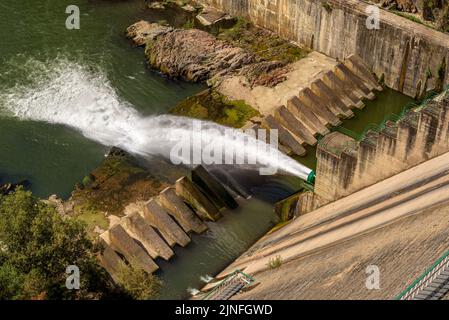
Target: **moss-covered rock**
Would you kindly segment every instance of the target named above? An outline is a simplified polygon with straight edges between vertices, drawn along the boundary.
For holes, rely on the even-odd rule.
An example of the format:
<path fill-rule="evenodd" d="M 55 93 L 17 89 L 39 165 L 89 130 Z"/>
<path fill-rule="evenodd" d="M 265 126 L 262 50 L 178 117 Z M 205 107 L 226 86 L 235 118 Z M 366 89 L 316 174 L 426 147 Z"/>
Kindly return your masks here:
<path fill-rule="evenodd" d="M 172 109 L 170 113 L 177 115 L 199 119 L 212 121 L 226 126 L 238 128 L 242 127 L 247 121 L 253 117 L 260 115 L 258 111 L 254 109 L 243 101 L 231 101 L 227 99 L 222 95 L 213 89 L 208 89 L 200 93 L 184 100 Z"/>
<path fill-rule="evenodd" d="M 107 229 L 109 222 L 106 216 L 114 215 L 119 217 L 123 215 L 124 208 L 130 203 L 138 201 L 146 201 L 157 194 L 168 186 L 168 183 L 154 177 L 148 170 L 141 166 L 135 158 L 123 151 L 114 147 L 100 165 L 100 166 L 91 172 L 88 178 L 83 179 L 83 183 L 78 184 L 75 189 L 70 200 L 74 205 L 74 214 L 81 220 L 87 223 L 91 232 L 96 227 Z"/>
<path fill-rule="evenodd" d="M 251 23 L 241 18 L 239 18 L 233 27 L 222 31 L 218 35 L 218 39 L 223 40 L 233 45 L 244 49 L 267 61 L 278 61 L 284 64 L 295 62 L 305 57 L 310 51 L 310 49 L 298 46 L 278 36 L 274 33 L 268 30 L 258 27 Z"/>

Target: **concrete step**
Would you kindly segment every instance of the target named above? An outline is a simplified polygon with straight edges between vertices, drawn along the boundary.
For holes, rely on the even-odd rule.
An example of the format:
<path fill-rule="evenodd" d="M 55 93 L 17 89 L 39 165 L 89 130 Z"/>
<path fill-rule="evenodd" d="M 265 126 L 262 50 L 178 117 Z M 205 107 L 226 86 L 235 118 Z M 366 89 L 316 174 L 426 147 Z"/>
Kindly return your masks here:
<path fill-rule="evenodd" d="M 303 147 L 304 141 L 299 139 L 299 138 L 292 134 L 286 129 L 281 126 L 274 118 L 274 117 L 270 115 L 262 120 L 262 125 L 268 129 L 278 130 L 279 138 L 280 143 L 287 146 L 297 155 L 302 156 L 306 154 L 305 148 Z"/>
<path fill-rule="evenodd" d="M 340 91 L 344 96 L 348 98 L 352 105 L 361 110 L 364 106 L 364 104 L 359 97 L 354 94 L 354 89 L 351 85 L 350 87 L 337 77 L 333 71 L 329 71 L 324 75 L 323 80 L 326 84 L 332 88 L 332 89 Z"/>
<path fill-rule="evenodd" d="M 302 124 L 285 106 L 281 106 L 275 111 L 274 118 L 282 125 L 287 129 L 306 143 L 310 145 L 315 145 L 317 142 L 317 140 L 309 130 L 309 129 Z"/>
<path fill-rule="evenodd" d="M 143 218 L 160 232 L 160 233 L 171 247 L 173 247 L 178 244 L 184 247 L 190 242 L 190 238 L 182 229 L 157 202 L 154 198 L 145 204 L 145 208 L 143 214 Z"/>
<path fill-rule="evenodd" d="M 364 81 L 350 71 L 344 64 L 340 63 L 335 68 L 335 72 L 337 76 L 338 77 L 343 81 L 346 83 L 352 84 L 360 93 L 362 97 L 371 100 L 375 99 L 375 94 L 365 85 Z"/>
<path fill-rule="evenodd" d="M 368 88 L 372 91 L 374 90 L 381 91 L 384 89 L 379 84 L 371 72 L 360 57 L 354 54 L 352 54 L 345 59 L 344 64 L 349 70 L 360 78 L 363 79 Z"/>
<path fill-rule="evenodd" d="M 200 220 L 195 214 L 184 202 L 176 193 L 174 187 L 169 187 L 162 191 L 156 199 L 159 204 L 174 218 L 183 229 L 187 233 L 194 232 L 199 234 L 205 232 L 208 228 L 205 223 Z"/>
<path fill-rule="evenodd" d="M 235 179 L 227 170 L 223 169 L 224 170 L 214 171 L 214 174 L 218 175 L 225 186 L 226 186 L 234 192 L 239 196 L 244 198 L 246 199 L 250 199 L 251 197 L 251 192 L 248 190 Z"/>
<path fill-rule="evenodd" d="M 286 106 L 289 111 L 293 114 L 307 127 L 308 127 L 311 132 L 315 132 L 314 135 L 319 134 L 324 135 L 330 132 L 329 130 L 312 111 L 311 109 L 307 107 L 300 101 L 298 97 L 294 97 L 289 99 Z"/>
<path fill-rule="evenodd" d="M 175 186 L 176 192 L 179 196 L 183 198 L 185 202 L 189 204 L 195 211 L 200 218 L 205 221 L 215 221 L 219 219 L 221 215 L 217 207 L 186 177 L 184 177 L 176 181 Z"/>
<path fill-rule="evenodd" d="M 192 177 L 192 181 L 204 191 L 208 195 L 209 199 L 217 205 L 221 207 L 225 207 L 232 210 L 237 208 L 238 204 L 235 200 L 217 179 L 210 174 L 203 166 L 197 166 L 191 173 Z"/>
<path fill-rule="evenodd" d="M 319 97 L 320 97 L 329 109 L 335 115 L 341 118 L 351 118 L 355 115 L 349 108 L 320 78 L 319 79 L 311 84 L 311 90 Z"/>
<path fill-rule="evenodd" d="M 109 229 L 109 235 L 112 247 L 117 251 L 123 255 L 129 263 L 133 266 L 138 267 L 149 273 L 153 273 L 159 268 L 157 265 L 144 249 L 140 247 L 128 233 L 124 229 L 120 224 L 118 224 Z"/>
<path fill-rule="evenodd" d="M 174 256 L 174 252 L 153 228 L 151 225 L 144 220 L 140 213 L 134 212 L 129 215 L 122 218 L 121 223 L 122 227 L 126 230 L 127 233 L 142 244 L 149 255 L 154 259 L 161 257 L 166 260 L 170 259 Z"/>
<path fill-rule="evenodd" d="M 101 255 L 99 255 L 99 262 L 102 267 L 109 273 L 115 282 L 119 280 L 117 276 L 120 271 L 120 267 L 123 262 L 122 260 L 109 244 L 100 237 L 100 241 L 102 246 L 103 246 L 103 251 Z"/>
<path fill-rule="evenodd" d="M 307 107 L 311 109 L 315 115 L 321 119 L 324 125 L 338 126 L 343 122 L 328 109 L 326 105 L 321 102 L 320 98 L 313 93 L 313 91 L 308 88 L 306 88 L 299 92 L 298 99 Z"/>

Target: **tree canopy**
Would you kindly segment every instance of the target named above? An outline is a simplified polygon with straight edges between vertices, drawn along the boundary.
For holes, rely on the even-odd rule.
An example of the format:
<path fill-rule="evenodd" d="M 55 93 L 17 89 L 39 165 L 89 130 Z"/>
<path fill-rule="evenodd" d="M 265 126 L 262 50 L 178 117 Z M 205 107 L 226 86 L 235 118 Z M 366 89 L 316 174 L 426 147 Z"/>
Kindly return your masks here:
<path fill-rule="evenodd" d="M 14 193 L 0 197 L 0 299 L 93 299 L 103 297 L 113 291 L 113 286 L 104 269 L 97 265 L 96 256 L 101 248 L 96 246 L 88 237 L 86 230 L 83 224 L 75 219 L 59 215 L 53 207 L 36 198 L 28 191 L 18 188 Z M 80 271 L 80 290 L 67 290 L 65 281 L 68 275 L 65 269 L 70 265 L 76 265 Z"/>

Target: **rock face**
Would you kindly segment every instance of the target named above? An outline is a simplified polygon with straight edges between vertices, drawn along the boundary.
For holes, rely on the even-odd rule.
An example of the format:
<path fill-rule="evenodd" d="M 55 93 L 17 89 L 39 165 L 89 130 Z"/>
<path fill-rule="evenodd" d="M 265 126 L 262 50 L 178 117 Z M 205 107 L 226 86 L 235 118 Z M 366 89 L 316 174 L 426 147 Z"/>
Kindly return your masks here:
<path fill-rule="evenodd" d="M 256 62 L 256 57 L 239 48 L 233 47 L 217 39 L 206 32 L 195 29 L 190 30 L 176 30 L 158 37 L 149 43 L 146 50 L 146 55 L 150 65 L 154 68 L 160 70 L 169 76 L 175 78 L 181 78 L 193 82 L 205 81 L 215 76 L 228 74 L 237 70 L 243 66 L 251 64 Z"/>
<path fill-rule="evenodd" d="M 343 59 L 350 54 L 357 54 L 379 78 L 383 78 L 387 86 L 413 97 L 422 94 L 425 90 L 438 88 L 439 84 L 448 84 L 447 73 L 448 75 L 447 61 L 449 61 L 449 35 L 437 31 L 416 23 L 390 12 L 381 11 L 381 25 L 379 30 L 366 28 L 367 15 L 366 11 L 367 3 L 356 0 L 328 0 L 324 6 L 324 1 L 306 0 L 280 0 L 276 1 L 240 0 L 200 0 L 203 4 L 212 5 L 233 15 L 243 16 L 260 26 L 271 30 L 284 37 L 297 42 L 334 58 Z"/>
<path fill-rule="evenodd" d="M 143 21 L 139 21 L 128 28 L 127 35 L 136 46 L 146 45 L 146 56 L 149 64 L 152 68 L 160 71 L 172 78 L 177 78 L 194 82 L 199 82 L 211 80 L 211 84 L 219 81 L 222 77 L 239 74 L 243 74 L 247 76 L 250 85 L 256 85 L 273 86 L 285 80 L 285 74 L 287 70 L 280 61 L 267 61 L 244 49 L 232 45 L 225 41 L 219 40 L 209 33 L 196 29 L 177 29 Z"/>
<path fill-rule="evenodd" d="M 147 39 L 153 40 L 158 36 L 165 33 L 173 31 L 172 27 L 163 26 L 155 23 L 150 23 L 146 21 L 141 20 L 127 28 L 127 37 L 131 39 L 136 46 L 142 46 L 146 44 Z"/>

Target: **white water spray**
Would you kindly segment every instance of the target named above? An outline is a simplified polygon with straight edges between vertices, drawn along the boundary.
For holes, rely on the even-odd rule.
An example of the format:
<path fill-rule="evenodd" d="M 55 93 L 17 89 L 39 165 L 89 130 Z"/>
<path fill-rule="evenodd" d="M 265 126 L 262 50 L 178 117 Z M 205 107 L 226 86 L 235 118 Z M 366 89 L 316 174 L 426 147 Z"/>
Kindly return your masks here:
<path fill-rule="evenodd" d="M 160 116 L 144 117 L 129 104 L 121 101 L 104 75 L 90 71 L 78 65 L 59 58 L 43 71 L 42 63 L 34 69 L 40 71 L 29 75 L 32 80 L 32 84 L 20 85 L 4 90 L 0 97 L 0 105 L 14 116 L 24 120 L 44 121 L 50 123 L 66 125 L 79 131 L 86 137 L 107 146 L 117 146 L 131 153 L 145 157 L 160 156 L 170 159 L 170 154 L 174 146 L 179 143 L 180 139 L 194 135 L 194 121 L 188 118 L 165 115 Z M 236 151 L 243 150 L 248 153 L 257 152 L 258 163 L 277 168 L 281 171 L 305 179 L 309 176 L 311 170 L 269 146 L 262 149 L 256 147 L 258 140 L 248 137 L 246 149 L 240 139 L 231 139 L 224 134 L 228 128 L 209 122 L 201 122 L 202 135 L 206 140 L 226 146 L 232 145 Z M 235 136 L 242 135 L 241 131 L 235 130 Z"/>

